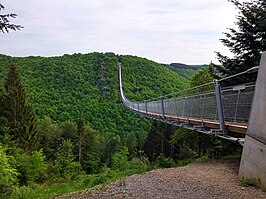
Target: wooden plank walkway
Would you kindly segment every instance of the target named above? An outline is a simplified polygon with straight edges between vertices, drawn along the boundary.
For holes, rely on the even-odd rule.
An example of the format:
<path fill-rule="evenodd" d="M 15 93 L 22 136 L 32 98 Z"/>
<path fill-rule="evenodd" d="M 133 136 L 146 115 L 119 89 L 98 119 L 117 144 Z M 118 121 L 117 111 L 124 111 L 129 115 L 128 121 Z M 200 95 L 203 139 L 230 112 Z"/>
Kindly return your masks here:
<path fill-rule="evenodd" d="M 205 128 L 214 129 L 219 129 L 219 122 L 216 120 L 212 120 L 195 118 L 191 118 L 178 116 L 170 115 L 164 115 L 164 116 L 160 114 L 149 112 L 145 113 L 147 112 L 141 110 L 135 109 L 131 109 L 134 110 L 134 111 L 144 115 L 149 115 L 147 116 L 152 117 L 164 120 L 171 122 L 175 122 L 188 124 L 194 126 L 201 126 Z M 225 122 L 226 127 L 226 131 L 234 133 L 244 134 L 245 136 L 247 129 L 247 124 L 245 123 Z"/>

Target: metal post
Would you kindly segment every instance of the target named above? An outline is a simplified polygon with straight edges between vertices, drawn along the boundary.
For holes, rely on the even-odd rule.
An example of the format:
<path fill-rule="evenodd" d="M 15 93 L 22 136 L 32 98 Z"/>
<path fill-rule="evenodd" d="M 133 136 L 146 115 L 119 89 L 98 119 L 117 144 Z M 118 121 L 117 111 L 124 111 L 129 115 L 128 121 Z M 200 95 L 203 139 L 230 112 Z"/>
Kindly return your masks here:
<path fill-rule="evenodd" d="M 202 102 L 201 105 L 202 103 L 201 110 L 201 119 L 203 122 L 203 115 L 204 107 L 205 103 L 204 105 L 205 101 L 205 93 L 202 98 Z"/>
<path fill-rule="evenodd" d="M 242 91 L 238 90 L 237 100 L 236 104 L 235 113 L 234 120 L 236 123 L 237 120 L 237 116 L 238 108 L 240 93 Z"/>
<path fill-rule="evenodd" d="M 163 97 L 160 97 L 161 102 L 162 112 L 163 118 L 165 116 L 165 112 L 164 108 Z"/>
<path fill-rule="evenodd" d="M 224 114 L 223 109 L 222 100 L 221 91 L 221 87 L 218 81 L 219 80 L 214 80 L 215 88 L 216 98 L 217 108 L 219 120 L 220 130 L 222 131 L 226 131 L 225 124 Z"/>
<path fill-rule="evenodd" d="M 147 106 L 147 102 L 145 100 L 145 103 L 146 115 L 148 114 Z"/>
<path fill-rule="evenodd" d="M 183 118 L 185 115 L 186 101 L 186 97 L 187 99 L 186 95 L 184 98 L 183 96 L 183 102 L 182 106 L 183 104 L 182 110 L 182 114 Z"/>
<path fill-rule="evenodd" d="M 174 99 L 176 111 L 176 116 L 178 117 L 179 116 L 178 113 L 178 108 L 177 97 L 175 95 Z"/>

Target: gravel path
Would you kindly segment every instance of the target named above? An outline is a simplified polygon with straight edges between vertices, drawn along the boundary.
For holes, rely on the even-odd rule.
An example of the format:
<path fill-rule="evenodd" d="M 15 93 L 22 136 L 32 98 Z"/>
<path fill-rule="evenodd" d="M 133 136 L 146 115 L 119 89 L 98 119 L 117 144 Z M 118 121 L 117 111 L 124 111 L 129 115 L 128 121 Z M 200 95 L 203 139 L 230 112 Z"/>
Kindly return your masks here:
<path fill-rule="evenodd" d="M 93 199 L 98 199 L 113 198 L 118 199 L 122 198 L 139 199 L 205 199 L 266 199 L 266 193 L 257 188 L 251 187 L 241 187 L 238 178 L 238 174 L 239 160 L 235 159 L 231 159 L 227 160 L 210 160 L 192 164 L 184 167 L 171 168 L 167 169 L 158 169 L 142 174 L 133 175 L 121 180 L 112 183 L 104 187 L 99 187 L 92 190 L 87 190 L 80 192 L 71 194 L 62 198 Z"/>

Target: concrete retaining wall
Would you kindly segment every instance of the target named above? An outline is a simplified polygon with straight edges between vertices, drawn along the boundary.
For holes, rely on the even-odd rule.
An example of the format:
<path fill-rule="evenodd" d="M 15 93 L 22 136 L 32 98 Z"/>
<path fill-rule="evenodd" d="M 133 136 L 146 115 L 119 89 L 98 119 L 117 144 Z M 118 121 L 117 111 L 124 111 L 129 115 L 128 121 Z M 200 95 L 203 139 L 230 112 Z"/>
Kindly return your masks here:
<path fill-rule="evenodd" d="M 255 181 L 264 189 L 266 189 L 266 52 L 263 52 L 260 63 L 260 68 L 259 68 L 254 97 L 250 114 L 247 133 L 245 140 L 241 161 L 239 172 L 239 176 L 241 180 L 250 180 Z"/>

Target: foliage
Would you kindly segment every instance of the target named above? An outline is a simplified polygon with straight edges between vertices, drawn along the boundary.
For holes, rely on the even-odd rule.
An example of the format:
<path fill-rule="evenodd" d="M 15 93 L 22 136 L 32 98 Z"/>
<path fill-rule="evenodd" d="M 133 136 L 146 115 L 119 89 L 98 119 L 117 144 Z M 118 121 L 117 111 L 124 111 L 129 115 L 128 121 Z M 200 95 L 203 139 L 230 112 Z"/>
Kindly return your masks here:
<path fill-rule="evenodd" d="M 112 169 L 122 171 L 129 169 L 130 165 L 128 161 L 128 156 L 127 158 L 128 153 L 128 149 L 126 147 L 122 147 L 124 148 L 120 151 L 115 153 L 112 158 Z"/>
<path fill-rule="evenodd" d="M 171 142 L 176 145 L 177 151 L 178 151 L 175 156 L 175 158 L 179 160 L 188 159 L 192 159 L 197 157 L 200 156 L 199 151 L 198 153 L 199 145 L 199 139 L 198 141 L 199 135 L 200 134 L 193 131 L 179 127 L 175 133 L 171 136 Z"/>
<path fill-rule="evenodd" d="M 224 33 L 226 38 L 220 39 L 224 46 L 228 47 L 230 51 L 234 54 L 234 58 L 230 58 L 217 52 L 218 60 L 222 63 L 223 67 L 218 67 L 218 70 L 224 75 L 229 76 L 246 70 L 254 66 L 259 65 L 259 61 L 261 56 L 262 51 L 266 50 L 266 7 L 265 0 L 256 0 L 242 3 L 238 0 L 231 0 L 231 1 L 239 11 L 239 14 L 235 23 L 239 29 L 228 28 L 230 32 Z M 254 81 L 255 76 L 251 74 L 248 74 L 244 77 L 234 78 L 234 81 L 239 83 L 246 80 Z"/>
<path fill-rule="evenodd" d="M 239 146 L 233 143 L 223 140 L 211 137 L 212 138 L 208 139 L 208 143 L 212 146 L 208 148 L 207 153 L 208 157 L 212 158 L 216 158 L 217 159 L 222 157 L 231 156 L 235 155 L 238 156 L 242 153 L 242 147 Z"/>
<path fill-rule="evenodd" d="M 4 83 L 5 87 L 0 89 L 0 140 L 6 149 L 6 154 L 14 156 L 10 164 L 12 168 L 17 169 L 20 185 L 29 185 L 14 188 L 11 198 L 34 198 L 48 195 L 52 196 L 110 181 L 110 179 L 117 179 L 122 176 L 145 171 L 151 168 L 148 159 L 153 163 L 157 155 L 156 165 L 162 167 L 168 167 L 176 165 L 174 160 L 193 158 L 197 155 L 195 151 L 199 148 L 199 154 L 202 149 L 206 155 L 209 151 L 208 145 L 204 142 L 208 147 L 201 149 L 198 134 L 182 130 L 171 125 L 151 121 L 141 118 L 137 115 L 125 109 L 121 102 L 118 91 L 117 64 L 118 59 L 123 63 L 123 80 L 126 96 L 132 100 L 140 101 L 148 98 L 155 97 L 189 87 L 188 81 L 161 65 L 145 59 L 131 56 L 118 56 L 111 53 L 92 53 L 84 55 L 78 54 L 47 58 L 39 57 L 12 58 L 4 55 L 0 55 L 0 82 Z M 16 128 L 10 115 L 15 116 L 23 113 L 27 114 L 22 118 L 34 118 L 20 122 L 15 122 Z M 12 104 L 17 96 L 23 111 L 13 111 Z M 32 134 L 27 131 L 22 136 L 15 134 L 22 132 L 16 130 L 23 126 L 17 124 L 24 124 L 24 128 L 34 130 Z M 8 71 L 10 63 L 17 63 L 18 71 L 11 69 L 13 75 Z M 30 102 L 34 105 L 39 118 L 38 123 L 33 107 Z M 29 91 L 29 99 L 27 92 L 21 80 L 22 78 Z M 18 94 L 15 98 L 11 98 L 14 89 Z M 27 147 L 22 146 L 19 139 L 23 139 Z M 189 163 L 190 159 L 179 163 L 181 164 Z M 31 139 L 30 135 L 36 135 L 36 139 Z M 7 74 L 6 81 L 2 81 Z M 12 111 L 17 114 L 10 114 Z"/>
<path fill-rule="evenodd" d="M 191 80 L 194 74 L 198 72 L 198 70 L 199 70 L 203 69 L 207 67 L 206 65 L 196 66 L 191 66 L 183 64 L 175 64 L 173 63 L 169 65 L 166 65 L 166 67 L 175 72 L 181 76 L 189 80 Z"/>
<path fill-rule="evenodd" d="M 40 146 L 43 150 L 46 155 L 47 160 L 50 161 L 54 160 L 55 158 L 57 148 L 58 148 L 62 141 L 62 130 L 59 124 L 56 124 L 52 122 L 51 118 L 47 117 L 44 117 L 43 119 L 39 121 L 39 129 L 41 138 L 40 141 Z"/>
<path fill-rule="evenodd" d="M 261 183 L 259 179 L 251 178 L 245 178 L 241 179 L 241 185 L 245 187 L 252 186 L 256 187 L 260 187 Z"/>
<path fill-rule="evenodd" d="M 39 181 L 46 171 L 47 167 L 45 160 L 45 157 L 42 150 L 38 150 L 40 151 L 33 151 L 30 157 L 29 158 L 28 164 L 28 168 L 26 173 L 28 177 L 27 177 L 30 181 L 37 182 Z"/>
<path fill-rule="evenodd" d="M 39 186 L 33 189 L 33 188 L 23 186 L 18 188 L 15 188 L 10 198 L 24 198 L 30 199 L 33 198 L 51 198 L 72 192 L 76 191 L 90 188 L 100 184 L 104 184 L 119 180 L 124 177 L 127 176 L 131 175 L 145 172 L 146 170 L 137 169 L 132 169 L 124 171 L 115 171 L 111 170 L 108 168 L 103 172 L 99 174 L 96 174 L 82 175 L 80 179 L 66 181 L 62 183 L 46 184 L 42 186 Z"/>
<path fill-rule="evenodd" d="M 11 30 L 15 30 L 13 31 L 19 30 L 24 27 L 20 26 L 22 25 L 18 25 L 12 24 L 10 22 L 10 18 L 15 18 L 17 15 L 13 13 L 9 13 L 11 14 L 1 14 L 0 17 L 0 31 L 3 33 L 8 33 L 10 29 Z M 5 8 L 1 3 L 0 6 L 0 11 L 4 9 Z"/>
<path fill-rule="evenodd" d="M 39 137 L 37 125 L 37 118 L 34 110 L 29 101 L 27 91 L 22 82 L 20 78 L 19 74 L 15 65 L 11 65 L 8 72 L 6 80 L 4 86 L 6 93 L 3 103 L 3 109 L 1 115 L 7 118 L 9 129 L 10 127 L 10 133 L 12 137 L 16 142 L 18 147 L 24 148 L 27 152 L 37 148 L 39 144 Z"/>
<path fill-rule="evenodd" d="M 1 144 L 0 146 L 0 197 L 2 197 L 10 193 L 13 186 L 17 185 L 18 183 L 18 178 L 17 178 L 19 174 L 16 169 L 11 166 L 10 162 L 10 158 L 13 158 L 8 156 L 7 156 L 6 152 L 3 146 Z"/>
<path fill-rule="evenodd" d="M 192 88 L 198 86 L 209 83 L 212 83 L 214 79 L 214 77 L 210 70 L 206 69 L 201 69 L 196 73 L 194 74 L 190 83 L 190 87 Z M 197 92 L 201 92 L 215 89 L 213 84 L 209 84 L 209 85 L 204 86 L 197 89 L 196 90 Z"/>
<path fill-rule="evenodd" d="M 73 146 L 72 142 L 69 140 L 64 140 L 61 145 L 60 145 L 56 154 L 56 158 L 54 161 L 53 169 L 52 171 L 55 175 L 55 177 L 59 179 L 56 180 L 61 180 L 61 178 L 65 179 L 69 179 L 73 177 L 81 172 L 81 165 L 77 162 L 74 161 Z"/>
<path fill-rule="evenodd" d="M 174 143 L 179 143 L 184 139 L 187 137 L 190 132 L 189 130 L 179 127 L 179 129 L 178 127 L 174 134 L 172 134 L 171 138 L 171 142 Z"/>
<path fill-rule="evenodd" d="M 36 182 L 34 183 L 40 182 L 47 169 L 47 165 L 45 161 L 45 157 L 42 150 L 37 151 L 33 151 L 29 154 L 20 149 L 13 149 L 14 157 L 15 157 L 12 163 L 19 173 L 20 175 L 19 177 L 21 186 L 22 185 L 27 185 L 31 182 Z"/>
<path fill-rule="evenodd" d="M 196 161 L 195 159 L 182 159 L 184 160 L 179 160 L 176 164 L 175 166 L 182 167 L 180 166 L 185 166 L 192 163 Z M 198 162 L 198 159 L 197 160 Z"/>
<path fill-rule="evenodd" d="M 156 159 L 155 161 L 155 165 L 160 168 L 166 168 L 173 167 L 177 164 L 175 162 L 172 158 L 166 157 L 164 155 L 164 154 L 160 154 Z"/>
<path fill-rule="evenodd" d="M 122 69 L 122 73 L 123 85 L 125 94 L 129 99 L 139 101 L 168 94 L 180 90 L 185 89 L 188 85 L 188 80 L 176 74 L 162 65 L 150 61 L 145 59 L 140 59 L 135 57 L 129 56 L 123 56 L 122 59 L 123 66 Z M 134 71 L 131 70 L 134 69 Z"/>
<path fill-rule="evenodd" d="M 149 166 L 150 166 L 150 162 L 149 162 L 148 158 L 144 157 L 140 158 L 142 159 L 134 157 L 130 162 L 130 167 L 131 169 L 135 169 L 148 170 Z"/>
<path fill-rule="evenodd" d="M 10 193 L 9 198 L 14 199 L 12 198 L 16 199 L 20 199 L 29 198 L 29 196 L 31 192 L 33 189 L 27 186 L 23 186 L 19 187 L 14 187 L 11 194 Z"/>
<path fill-rule="evenodd" d="M 9 130 L 7 118 L 2 115 L 4 114 L 0 114 L 0 141 L 2 137 L 7 133 L 8 133 Z M 6 92 L 4 88 L 0 87 L 0 113 L 3 113 L 4 109 L 4 105 L 6 97 Z"/>
<path fill-rule="evenodd" d="M 102 145 L 103 141 L 102 135 L 97 131 L 91 128 L 91 126 L 87 125 L 84 126 L 84 131 L 83 135 L 85 139 L 84 140 L 84 145 L 81 150 L 84 154 L 84 158 L 81 161 L 82 166 L 87 173 L 95 173 L 99 172 L 101 166 L 101 162 L 103 147 Z"/>
<path fill-rule="evenodd" d="M 100 53 L 92 53 L 88 54 L 80 54 L 66 55 L 59 57 L 14 57 L 0 55 L 0 81 L 1 83 L 8 70 L 7 66 L 15 62 L 21 77 L 29 90 L 30 101 L 33 105 L 39 118 L 49 117 L 53 123 L 59 123 L 67 121 L 75 121 L 79 118 L 89 123 L 93 129 L 106 134 L 119 135 L 124 141 L 124 134 L 135 134 L 137 138 L 137 145 L 144 140 L 138 135 L 138 131 L 142 133 L 144 137 L 151 124 L 150 120 L 144 119 L 139 120 L 139 116 L 125 109 L 121 102 L 118 90 L 117 65 L 118 58 L 116 55 L 109 53 L 104 54 Z M 155 97 L 183 89 L 188 86 L 188 81 L 175 73 L 167 69 L 162 65 L 156 63 L 142 58 L 130 56 L 119 56 L 123 64 L 123 82 L 126 96 L 130 99 L 140 101 L 151 97 Z M 129 153 L 134 153 L 130 148 Z"/>
<path fill-rule="evenodd" d="M 175 146 L 170 142 L 170 138 L 172 134 L 176 131 L 176 127 L 173 125 L 168 124 L 159 122 L 157 121 L 153 121 L 152 126 L 149 131 L 144 147 L 144 151 L 147 155 L 149 159 L 149 161 L 154 162 L 157 156 L 161 154 L 163 154 L 168 157 L 174 157 L 177 151 L 175 150 Z"/>

